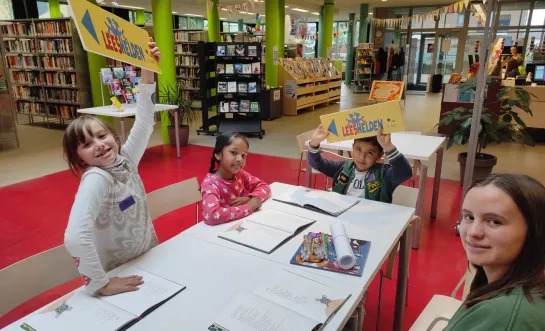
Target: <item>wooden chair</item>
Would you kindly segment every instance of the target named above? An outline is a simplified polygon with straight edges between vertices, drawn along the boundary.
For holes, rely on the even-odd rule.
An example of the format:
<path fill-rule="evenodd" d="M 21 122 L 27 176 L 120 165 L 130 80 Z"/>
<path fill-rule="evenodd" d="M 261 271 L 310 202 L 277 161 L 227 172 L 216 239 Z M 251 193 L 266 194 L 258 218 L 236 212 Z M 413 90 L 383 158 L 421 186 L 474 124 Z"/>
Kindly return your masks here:
<path fill-rule="evenodd" d="M 412 326 L 409 331 L 439 331 L 444 329 L 452 317 L 462 304 L 469 293 L 471 283 L 475 274 L 475 269 L 470 266 L 459 282 L 450 296 L 440 295 L 434 295 Z M 462 295 L 462 300 L 457 300 L 455 297 L 462 285 L 464 285 Z"/>
<path fill-rule="evenodd" d="M 0 317 L 21 304 L 38 295 L 50 289 L 80 277 L 80 276 L 72 258 L 63 245 L 61 245 L 32 256 L 20 261 L 0 270 L 0 295 L 3 299 L 0 302 Z"/>
<path fill-rule="evenodd" d="M 297 143 L 300 154 L 299 167 L 298 172 L 297 185 L 299 185 L 301 173 L 306 173 L 306 163 L 304 166 L 303 162 L 304 160 L 308 162 L 306 159 L 306 155 L 308 150 L 306 145 L 306 141 L 310 140 L 315 130 L 315 129 L 308 131 L 303 133 L 296 136 Z M 312 168 L 311 167 L 312 173 L 312 177 L 314 177 L 314 184 L 316 181 L 317 175 L 321 175 L 322 173 Z"/>
<path fill-rule="evenodd" d="M 197 222 L 198 224 L 199 212 L 198 203 L 202 198 L 199 185 L 195 176 L 193 178 L 170 185 L 156 190 L 147 194 L 149 212 L 152 220 L 154 220 L 163 215 L 175 210 L 189 205 L 195 203 L 197 208 L 196 210 Z"/>
<path fill-rule="evenodd" d="M 407 207 L 415 208 L 418 200 L 419 189 L 400 185 L 394 190 L 392 198 L 392 204 Z M 397 248 L 392 250 L 389 255 L 387 262 L 386 270 L 383 272 L 381 268 L 380 272 L 379 293 L 379 299 L 377 315 L 377 331 L 379 325 L 381 305 L 382 288 L 383 278 L 393 279 L 393 271 L 394 267 L 395 259 L 399 250 L 399 245 L 397 245 Z M 410 228 L 414 223 L 419 222 L 419 216 L 414 216 L 409 225 Z M 407 294 L 408 292 L 408 286 L 407 288 Z"/>

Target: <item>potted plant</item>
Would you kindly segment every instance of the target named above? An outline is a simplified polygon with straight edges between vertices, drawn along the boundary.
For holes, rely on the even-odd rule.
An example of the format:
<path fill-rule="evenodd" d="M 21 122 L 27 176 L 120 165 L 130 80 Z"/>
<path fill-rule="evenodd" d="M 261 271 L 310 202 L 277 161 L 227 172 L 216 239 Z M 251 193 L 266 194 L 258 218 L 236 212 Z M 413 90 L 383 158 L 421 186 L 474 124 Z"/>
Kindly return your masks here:
<path fill-rule="evenodd" d="M 184 97 L 184 91 L 181 84 L 178 82 L 175 86 L 162 84 L 159 93 L 159 101 L 164 104 L 175 105 L 178 107 L 173 110 L 169 110 L 169 116 L 170 124 L 168 127 L 168 132 L 170 140 L 170 144 L 176 146 L 175 125 L 174 127 L 175 119 L 175 112 L 178 116 L 179 142 L 180 146 L 188 146 L 189 132 L 190 125 L 196 121 L 200 112 L 200 110 L 193 108 L 192 105 L 193 101 Z"/>
<path fill-rule="evenodd" d="M 535 146 L 533 139 L 526 131 L 526 125 L 522 120 L 517 112 L 523 111 L 533 116 L 530 106 L 530 93 L 523 89 L 515 86 L 502 88 L 497 94 L 497 98 L 501 105 L 499 114 L 491 113 L 484 104 L 479 127 L 473 179 L 481 179 L 489 175 L 497 162 L 496 156 L 482 152 L 491 142 L 500 143 L 504 141 L 513 141 L 524 145 Z M 436 126 L 450 126 L 451 130 L 447 137 L 447 150 L 454 145 L 464 145 L 469 142 L 473 113 L 473 109 L 467 109 L 463 107 L 459 107 L 445 113 Z M 471 78 L 459 85 L 460 93 L 470 90 L 476 91 L 476 78 Z M 458 154 L 458 161 L 460 165 L 460 173 L 461 183 L 463 183 L 467 156 L 467 151 Z"/>

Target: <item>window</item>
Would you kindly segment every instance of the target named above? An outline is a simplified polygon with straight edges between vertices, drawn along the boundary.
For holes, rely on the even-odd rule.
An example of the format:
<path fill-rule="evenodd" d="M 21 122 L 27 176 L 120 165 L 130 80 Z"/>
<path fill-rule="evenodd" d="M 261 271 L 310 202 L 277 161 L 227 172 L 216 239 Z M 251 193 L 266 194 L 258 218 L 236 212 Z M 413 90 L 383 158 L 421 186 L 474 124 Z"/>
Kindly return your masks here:
<path fill-rule="evenodd" d="M 520 1 L 513 3 L 506 3 L 500 4 L 500 12 L 499 16 L 500 22 L 498 22 L 498 26 L 527 26 L 530 12 L 530 2 L 525 2 Z"/>
<path fill-rule="evenodd" d="M 534 9 L 532 13 L 532 18 L 530 24 L 532 26 L 544 26 L 545 24 L 545 2 L 541 1 L 542 2 L 536 2 L 534 6 Z"/>
<path fill-rule="evenodd" d="M 428 17 L 428 13 L 437 9 L 436 7 L 418 7 L 413 9 L 412 20 L 412 25 L 413 29 L 436 29 L 436 23 L 435 19 L 431 16 Z M 418 20 L 417 15 L 421 14 Z"/>
<path fill-rule="evenodd" d="M 188 29 L 188 22 L 187 17 L 183 16 L 180 16 L 178 17 L 180 29 Z"/>
<path fill-rule="evenodd" d="M 452 13 L 442 14 L 442 19 L 441 17 L 439 27 L 450 28 L 463 27 L 465 13 L 463 12 L 461 13 Z"/>
<path fill-rule="evenodd" d="M 145 23 L 153 23 L 153 19 L 152 14 L 151 12 L 146 12 L 144 13 L 145 17 Z"/>
<path fill-rule="evenodd" d="M 13 12 L 12 4 L 11 0 L 0 0 L 0 20 L 10 20 L 14 19 Z"/>

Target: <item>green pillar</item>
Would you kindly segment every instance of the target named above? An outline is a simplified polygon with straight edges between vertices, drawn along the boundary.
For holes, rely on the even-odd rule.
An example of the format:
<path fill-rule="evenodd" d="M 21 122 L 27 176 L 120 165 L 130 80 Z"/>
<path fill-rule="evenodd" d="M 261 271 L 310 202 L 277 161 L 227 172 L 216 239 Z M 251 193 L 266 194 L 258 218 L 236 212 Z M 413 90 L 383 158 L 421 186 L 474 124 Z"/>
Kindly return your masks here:
<path fill-rule="evenodd" d="M 208 31 L 208 37 L 210 42 L 216 42 L 220 41 L 220 21 L 218 12 L 217 8 L 219 0 L 211 0 L 212 4 L 212 7 L 207 6 Z"/>
<path fill-rule="evenodd" d="M 238 22 L 238 31 L 240 32 L 244 32 L 244 23 L 243 19 L 239 19 Z"/>
<path fill-rule="evenodd" d="M 59 0 L 48 0 L 50 16 L 52 18 L 61 18 L 62 16 L 60 8 L 60 4 Z"/>
<path fill-rule="evenodd" d="M 160 67 L 162 74 L 157 75 L 157 85 L 160 91 L 169 86 L 176 87 L 177 85 L 174 46 L 174 36 L 173 29 L 171 0 L 152 0 L 152 11 L 154 26 L 154 40 L 160 48 L 162 57 L 160 63 Z M 170 142 L 168 132 L 168 127 L 170 124 L 168 113 L 161 111 L 162 142 L 167 145 Z"/>
<path fill-rule="evenodd" d="M 353 45 L 354 35 L 354 31 L 355 13 L 349 13 L 348 27 L 347 38 L 348 42 L 346 62 L 346 67 L 345 84 L 350 86 L 352 79 L 353 75 L 354 63 L 354 49 Z"/>
<path fill-rule="evenodd" d="M 366 43 L 367 41 L 367 20 L 369 7 L 368 4 L 360 4 L 360 22 L 359 29 L 358 42 L 361 43 Z"/>
<path fill-rule="evenodd" d="M 320 9 L 319 13 L 318 32 L 318 43 L 317 48 L 318 46 L 317 53 L 317 57 L 321 57 L 321 52 L 323 41 L 323 5 Z"/>
<path fill-rule="evenodd" d="M 107 63 L 105 57 L 91 52 L 86 52 L 87 54 L 89 72 L 90 80 L 90 88 L 92 96 L 93 106 L 97 107 L 111 104 L 109 90 L 106 86 L 102 87 L 102 81 L 100 76 L 100 72 L 101 68 L 107 68 Z M 108 116 L 99 116 L 102 120 L 110 125 L 113 125 L 113 118 Z M 87 0 L 91 3 L 97 5 L 96 0 Z"/>
<path fill-rule="evenodd" d="M 320 53 L 322 57 L 326 58 L 328 55 L 328 49 L 332 47 L 333 35 L 334 6 L 334 0 L 324 0 L 323 13 L 323 20 L 322 47 Z"/>
<path fill-rule="evenodd" d="M 278 2 L 276 1 L 266 1 L 265 4 L 266 26 L 265 37 L 266 62 L 267 64 L 265 70 L 266 84 L 271 87 L 278 87 L 278 63 L 274 64 L 273 61 L 273 55 L 275 47 L 278 52 L 280 51 L 279 44 L 279 34 L 280 30 L 278 27 L 280 22 Z"/>
<path fill-rule="evenodd" d="M 280 21 L 279 24 L 279 28 L 280 32 L 279 37 L 279 57 L 284 58 L 285 48 L 285 0 L 278 0 L 278 13 Z"/>
<path fill-rule="evenodd" d="M 145 14 L 144 10 L 140 9 L 137 9 L 135 13 L 136 15 L 136 22 L 135 22 L 137 26 L 144 26 L 145 24 Z"/>

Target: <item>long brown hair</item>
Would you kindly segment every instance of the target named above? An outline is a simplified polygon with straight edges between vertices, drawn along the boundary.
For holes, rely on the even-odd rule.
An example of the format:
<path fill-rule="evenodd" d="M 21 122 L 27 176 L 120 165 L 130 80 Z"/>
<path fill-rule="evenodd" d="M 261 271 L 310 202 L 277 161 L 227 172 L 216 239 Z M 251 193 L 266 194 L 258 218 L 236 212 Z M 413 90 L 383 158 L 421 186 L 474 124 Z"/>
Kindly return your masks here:
<path fill-rule="evenodd" d="M 92 121 L 96 121 L 100 123 L 108 133 L 113 136 L 119 148 L 120 148 L 120 141 L 118 136 L 111 127 L 99 119 L 89 115 L 83 115 L 74 120 L 67 128 L 64 133 L 63 140 L 63 152 L 65 160 L 66 160 L 71 171 L 75 176 L 79 176 L 85 170 L 86 166 L 82 161 L 77 152 L 78 146 L 81 144 L 86 142 L 86 134 L 92 137 L 91 124 Z"/>
<path fill-rule="evenodd" d="M 545 299 L 545 187 L 541 183 L 529 176 L 516 174 L 492 174 L 483 180 L 473 184 L 470 188 L 492 185 L 505 192 L 515 203 L 526 221 L 527 227 L 527 234 L 521 252 L 502 277 L 489 284 L 483 267 L 474 265 L 477 270 L 468 295 L 464 303 L 467 308 L 503 293 L 509 294 L 515 288 L 522 287 L 526 298 L 533 303 L 531 292 L 537 290 L 541 291 L 541 296 Z"/>

